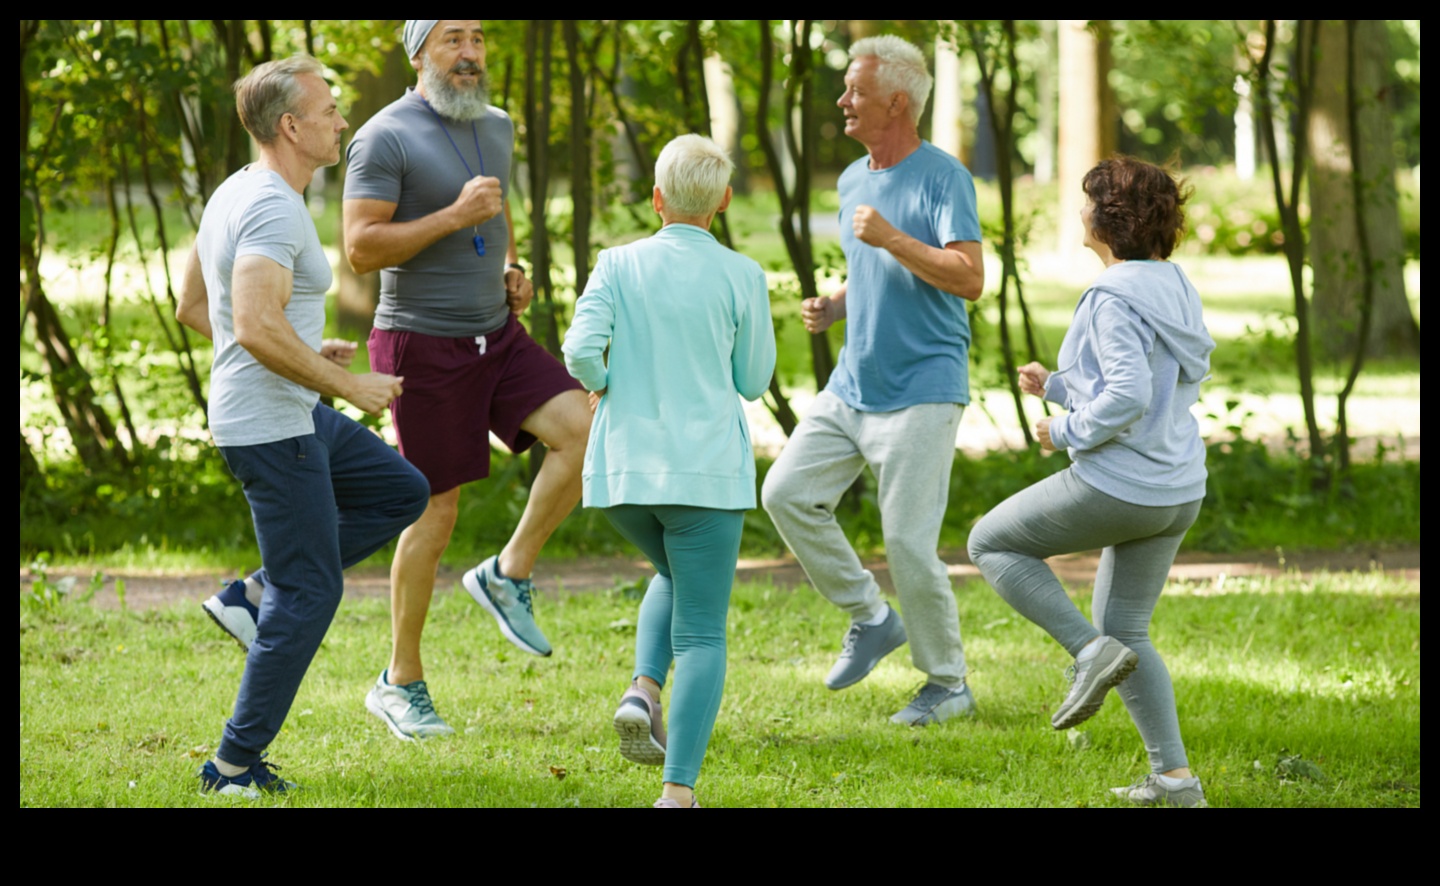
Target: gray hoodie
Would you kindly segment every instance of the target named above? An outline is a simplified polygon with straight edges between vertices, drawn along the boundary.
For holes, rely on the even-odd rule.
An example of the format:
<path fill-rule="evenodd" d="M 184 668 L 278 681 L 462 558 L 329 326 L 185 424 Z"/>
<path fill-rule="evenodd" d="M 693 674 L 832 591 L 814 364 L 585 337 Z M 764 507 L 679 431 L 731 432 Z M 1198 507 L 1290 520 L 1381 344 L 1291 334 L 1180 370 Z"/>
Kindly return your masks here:
<path fill-rule="evenodd" d="M 1170 506 L 1204 498 L 1206 476 L 1205 451 L 1191 407 L 1198 401 L 1200 382 L 1209 376 L 1209 356 L 1216 346 L 1204 324 L 1199 296 L 1178 265 L 1165 261 L 1125 261 L 1107 268 L 1081 297 L 1057 358 L 1059 367 L 1046 382 L 1045 398 L 1065 407 L 1070 413 L 1053 419 L 1049 435 L 1057 448 L 1067 448 L 1077 476 L 1100 491 L 1126 502 L 1147 506 Z"/>

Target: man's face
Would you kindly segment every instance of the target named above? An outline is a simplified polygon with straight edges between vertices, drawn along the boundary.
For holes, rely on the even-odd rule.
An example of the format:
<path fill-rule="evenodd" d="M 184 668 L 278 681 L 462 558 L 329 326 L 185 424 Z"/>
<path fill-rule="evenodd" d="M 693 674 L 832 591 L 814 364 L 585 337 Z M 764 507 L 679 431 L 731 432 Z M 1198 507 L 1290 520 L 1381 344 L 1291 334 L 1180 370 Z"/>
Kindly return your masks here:
<path fill-rule="evenodd" d="M 297 77 L 303 91 L 298 113 L 294 114 L 291 123 L 298 138 L 298 150 L 317 167 L 334 165 L 339 162 L 340 154 L 341 134 L 349 125 L 340 113 L 329 86 L 323 78 L 315 74 L 302 74 Z"/>
<path fill-rule="evenodd" d="M 474 120 L 483 116 L 489 103 L 489 84 L 485 66 L 486 48 L 484 34 L 479 21 L 443 20 L 438 22 L 427 38 L 424 47 L 411 64 L 420 72 L 420 92 L 442 116 L 455 120 Z"/>
<path fill-rule="evenodd" d="M 891 120 L 890 110 L 892 95 L 882 93 L 877 78 L 879 59 L 874 56 L 863 56 L 852 61 L 844 77 L 845 91 L 837 102 L 845 117 L 845 134 L 864 143 L 887 128 Z"/>
<path fill-rule="evenodd" d="M 436 24 L 427 38 L 422 51 L 427 64 L 443 75 L 448 83 L 458 90 L 471 91 L 482 85 L 485 73 L 486 47 L 483 29 L 479 20 L 442 20 Z"/>

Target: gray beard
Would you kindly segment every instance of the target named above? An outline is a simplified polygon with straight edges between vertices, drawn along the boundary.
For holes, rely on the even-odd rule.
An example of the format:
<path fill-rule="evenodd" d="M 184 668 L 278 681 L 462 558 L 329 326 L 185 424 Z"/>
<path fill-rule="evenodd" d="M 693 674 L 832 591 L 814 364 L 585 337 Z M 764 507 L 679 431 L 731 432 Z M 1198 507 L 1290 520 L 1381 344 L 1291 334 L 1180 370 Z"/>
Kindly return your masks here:
<path fill-rule="evenodd" d="M 489 85 L 487 71 L 479 69 L 476 86 L 469 90 L 457 87 L 449 80 L 446 72 L 442 72 L 425 58 L 420 75 L 425 91 L 425 96 L 431 105 L 442 117 L 459 122 L 477 121 L 486 115 L 489 107 Z"/>

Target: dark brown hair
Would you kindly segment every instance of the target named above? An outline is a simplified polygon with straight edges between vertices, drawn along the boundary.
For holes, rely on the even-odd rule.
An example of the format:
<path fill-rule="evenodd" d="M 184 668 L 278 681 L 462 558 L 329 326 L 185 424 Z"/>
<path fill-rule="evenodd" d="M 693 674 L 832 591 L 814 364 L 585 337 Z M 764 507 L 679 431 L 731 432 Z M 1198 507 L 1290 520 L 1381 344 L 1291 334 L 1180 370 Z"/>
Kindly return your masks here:
<path fill-rule="evenodd" d="M 1115 257 L 1124 260 L 1143 260 L 1169 257 L 1185 231 L 1184 204 L 1193 191 L 1164 169 L 1129 156 L 1119 155 L 1100 163 L 1085 175 L 1081 186 L 1094 207 L 1090 221 L 1094 238 L 1108 246 Z"/>

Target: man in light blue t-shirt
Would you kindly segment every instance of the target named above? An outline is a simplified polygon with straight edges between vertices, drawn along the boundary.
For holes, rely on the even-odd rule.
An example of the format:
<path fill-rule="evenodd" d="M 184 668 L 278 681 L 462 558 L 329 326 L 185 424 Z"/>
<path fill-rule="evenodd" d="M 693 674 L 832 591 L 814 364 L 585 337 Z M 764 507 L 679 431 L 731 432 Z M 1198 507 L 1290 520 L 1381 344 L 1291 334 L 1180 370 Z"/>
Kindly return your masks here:
<path fill-rule="evenodd" d="M 765 478 L 762 503 L 818 590 L 852 617 L 841 655 L 824 682 L 833 690 L 861 681 L 883 657 L 909 639 L 914 665 L 927 675 L 927 682 L 893 722 L 921 726 L 973 711 L 952 588 L 937 549 L 959 421 L 968 402 L 968 352 L 971 339 L 965 303 L 979 298 L 983 287 L 980 234 L 972 176 L 957 160 L 920 138 L 917 126 L 932 83 L 920 50 L 895 36 L 880 36 L 855 42 L 841 99 L 846 134 L 865 145 L 868 154 L 847 168 L 839 180 L 842 242 L 848 265 L 848 281 L 832 296 L 802 302 L 802 317 L 808 331 L 821 334 L 838 320 L 847 319 L 845 343 L 828 384 Z M 837 501 L 868 464 L 875 474 L 888 560 L 904 620 L 884 602 L 872 573 L 864 569 L 834 516 Z"/>

